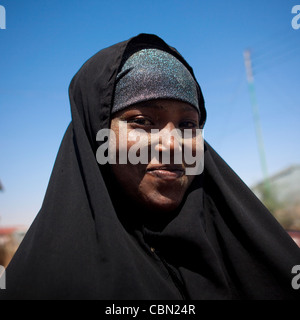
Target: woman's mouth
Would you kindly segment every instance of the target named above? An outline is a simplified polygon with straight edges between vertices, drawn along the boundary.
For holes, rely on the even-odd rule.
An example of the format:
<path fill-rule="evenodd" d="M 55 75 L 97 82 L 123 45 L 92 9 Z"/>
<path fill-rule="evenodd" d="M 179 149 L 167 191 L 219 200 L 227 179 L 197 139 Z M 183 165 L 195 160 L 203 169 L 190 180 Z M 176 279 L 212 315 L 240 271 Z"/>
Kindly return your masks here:
<path fill-rule="evenodd" d="M 166 180 L 172 180 L 180 178 L 185 174 L 185 171 L 183 167 L 174 165 L 175 166 L 169 165 L 161 165 L 159 166 L 153 166 L 147 169 L 146 173 L 148 173 L 154 177 Z"/>

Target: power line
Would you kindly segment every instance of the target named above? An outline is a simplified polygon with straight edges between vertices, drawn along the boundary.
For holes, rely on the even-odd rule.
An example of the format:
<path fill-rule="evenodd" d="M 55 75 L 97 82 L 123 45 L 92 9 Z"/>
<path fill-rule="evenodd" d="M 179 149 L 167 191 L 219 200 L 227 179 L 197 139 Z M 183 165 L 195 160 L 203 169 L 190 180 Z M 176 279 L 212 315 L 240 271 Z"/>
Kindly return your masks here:
<path fill-rule="evenodd" d="M 255 48 L 251 53 L 251 59 L 253 71 L 254 75 L 255 74 L 267 68 L 273 67 L 277 62 L 283 63 L 290 60 L 292 58 L 296 59 L 296 55 L 291 56 L 292 53 L 299 52 L 300 55 L 300 48 L 299 35 L 294 32 L 289 28 L 285 28 L 280 30 L 275 31 L 271 34 L 262 38 L 254 44 L 251 45 L 251 48 Z"/>
<path fill-rule="evenodd" d="M 259 61 L 258 63 L 253 63 L 253 71 L 255 74 L 262 70 L 272 67 L 276 64 L 275 63 L 281 62 L 281 64 L 288 61 L 289 63 L 291 59 L 287 60 L 287 59 L 289 55 L 297 51 L 300 53 L 300 51 L 298 48 L 294 48 L 288 51 L 280 52 L 279 54 L 270 56 L 269 55 L 268 60 Z"/>

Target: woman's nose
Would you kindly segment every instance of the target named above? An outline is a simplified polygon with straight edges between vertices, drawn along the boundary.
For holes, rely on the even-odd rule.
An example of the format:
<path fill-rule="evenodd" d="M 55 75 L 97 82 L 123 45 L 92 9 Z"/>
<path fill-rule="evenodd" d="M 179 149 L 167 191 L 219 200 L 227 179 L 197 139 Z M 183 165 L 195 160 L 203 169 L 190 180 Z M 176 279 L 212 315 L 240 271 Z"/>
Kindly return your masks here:
<path fill-rule="evenodd" d="M 155 146 L 155 150 L 161 154 L 163 160 L 162 160 L 164 164 L 170 164 L 174 162 L 174 158 L 178 158 L 178 162 L 179 160 L 181 164 L 181 155 L 182 149 L 181 142 L 180 131 L 176 129 L 175 125 L 172 123 L 168 123 L 166 126 L 159 131 L 159 138 L 156 142 Z"/>

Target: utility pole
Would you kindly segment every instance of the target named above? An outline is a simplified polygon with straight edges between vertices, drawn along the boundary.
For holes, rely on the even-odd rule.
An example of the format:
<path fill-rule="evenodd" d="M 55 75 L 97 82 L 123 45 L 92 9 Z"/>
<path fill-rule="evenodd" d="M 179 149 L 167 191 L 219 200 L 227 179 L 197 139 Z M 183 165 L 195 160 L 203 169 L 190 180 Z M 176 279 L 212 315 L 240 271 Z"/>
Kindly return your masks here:
<path fill-rule="evenodd" d="M 254 78 L 252 68 L 251 53 L 252 52 L 248 49 L 244 51 L 244 58 L 246 70 L 248 85 L 250 96 L 254 121 L 257 141 L 260 160 L 262 170 L 264 179 L 264 196 L 270 196 L 270 186 L 267 167 L 267 163 L 266 159 L 262 133 L 260 121 L 259 112 L 256 96 L 255 88 L 254 83 Z"/>

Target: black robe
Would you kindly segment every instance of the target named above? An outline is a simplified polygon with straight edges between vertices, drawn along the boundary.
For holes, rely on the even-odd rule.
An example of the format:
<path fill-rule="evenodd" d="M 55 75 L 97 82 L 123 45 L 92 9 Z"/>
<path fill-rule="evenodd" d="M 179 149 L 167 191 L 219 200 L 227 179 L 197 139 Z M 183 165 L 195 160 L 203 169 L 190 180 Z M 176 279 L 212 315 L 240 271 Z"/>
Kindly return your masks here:
<path fill-rule="evenodd" d="M 294 276 L 291 272 L 293 266 L 300 265 L 300 249 L 250 190 L 210 146 L 205 141 L 205 172 L 196 178 L 178 211 L 164 220 L 153 213 L 153 224 L 146 223 L 141 210 L 133 210 L 129 199 L 118 191 L 110 175 L 108 166 L 100 167 L 96 160 L 96 133 L 103 128 L 109 128 L 112 102 L 116 76 L 124 57 L 138 48 L 153 47 L 171 52 L 191 69 L 180 55 L 156 36 L 143 34 L 102 50 L 84 64 L 72 80 L 69 90 L 72 119 L 61 144 L 42 207 L 7 269 L 6 278 L 6 290 L 0 290 L 0 299 L 82 299 L 119 300 L 123 299 L 144 300 L 271 299 L 300 299 L 300 290 L 293 289 L 291 283 Z M 201 90 L 199 86 L 199 98 L 202 112 L 201 125 L 205 122 L 206 115 Z"/>

